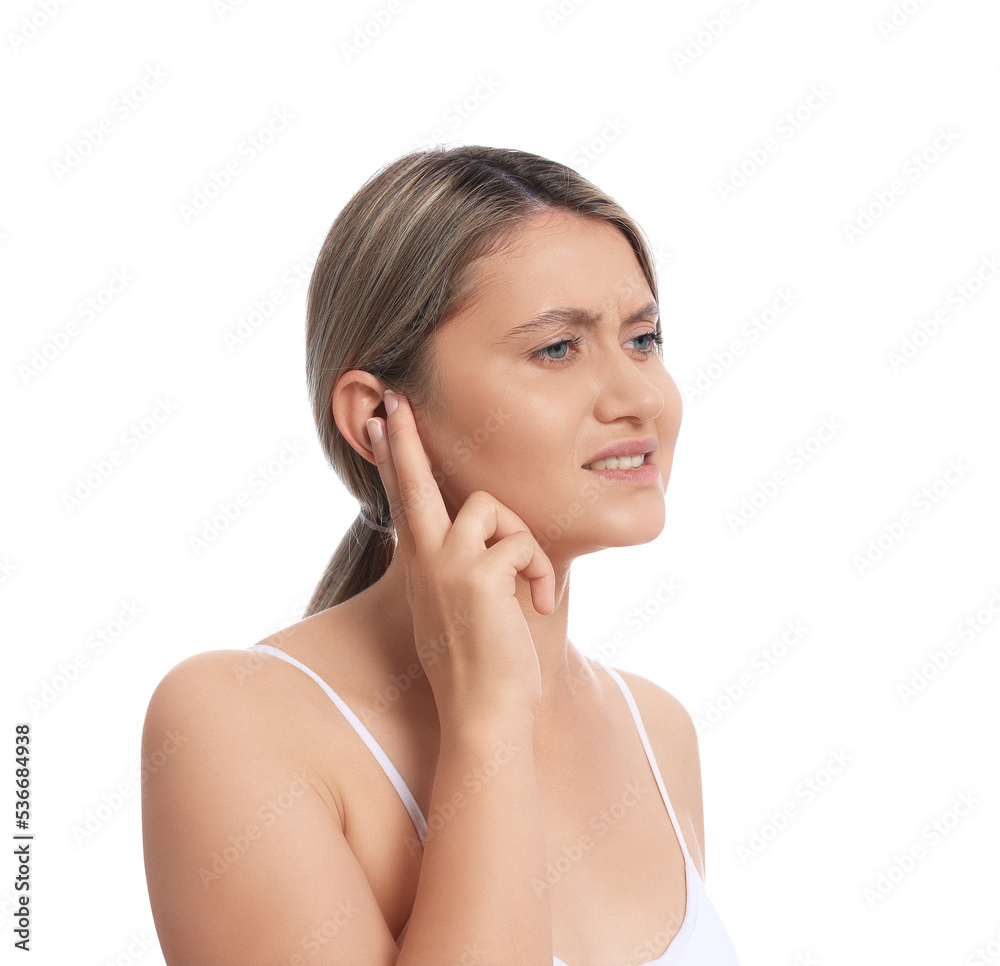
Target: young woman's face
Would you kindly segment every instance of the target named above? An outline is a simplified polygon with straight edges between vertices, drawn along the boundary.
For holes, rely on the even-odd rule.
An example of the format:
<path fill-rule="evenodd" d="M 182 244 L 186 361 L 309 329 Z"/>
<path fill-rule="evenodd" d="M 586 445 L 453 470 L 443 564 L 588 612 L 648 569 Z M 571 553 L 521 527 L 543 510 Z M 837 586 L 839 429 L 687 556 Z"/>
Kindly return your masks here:
<path fill-rule="evenodd" d="M 663 530 L 664 496 L 681 419 L 682 399 L 651 338 L 658 314 L 649 285 L 626 238 L 609 223 L 560 211 L 542 214 L 531 220 L 505 252 L 479 261 L 474 267 L 476 283 L 474 303 L 439 328 L 433 352 L 440 394 L 433 405 L 415 410 L 418 428 L 452 519 L 472 491 L 485 490 L 522 517 L 545 551 L 567 559 L 607 547 L 648 543 Z M 646 458 L 645 483 L 618 481 L 584 468 L 593 455 L 610 444 L 652 436 L 657 446 Z M 511 331 L 547 311 L 577 309 L 600 318 L 595 324 L 569 320 L 520 334 Z"/>

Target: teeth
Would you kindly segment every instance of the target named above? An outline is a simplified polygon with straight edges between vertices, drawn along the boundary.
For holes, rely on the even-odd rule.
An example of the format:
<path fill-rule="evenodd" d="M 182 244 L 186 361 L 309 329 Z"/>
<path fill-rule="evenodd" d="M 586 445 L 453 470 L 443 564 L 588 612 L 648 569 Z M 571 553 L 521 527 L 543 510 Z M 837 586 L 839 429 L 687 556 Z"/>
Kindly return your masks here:
<path fill-rule="evenodd" d="M 598 460 L 584 467 L 594 470 L 615 469 L 627 469 L 634 468 L 640 465 L 644 462 L 644 454 L 636 454 L 631 456 L 614 457 Z"/>

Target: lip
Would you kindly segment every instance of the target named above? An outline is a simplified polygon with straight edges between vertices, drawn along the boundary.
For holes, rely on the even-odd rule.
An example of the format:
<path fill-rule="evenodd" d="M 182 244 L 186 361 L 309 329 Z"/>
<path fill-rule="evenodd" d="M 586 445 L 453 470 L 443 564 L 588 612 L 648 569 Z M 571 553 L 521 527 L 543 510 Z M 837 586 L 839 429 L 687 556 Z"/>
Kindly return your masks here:
<path fill-rule="evenodd" d="M 618 457 L 642 453 L 647 456 L 656 450 L 658 445 L 657 439 L 651 435 L 643 437 L 619 440 L 605 447 L 598 451 L 585 461 L 584 466 L 591 466 L 595 461 L 612 457 Z"/>

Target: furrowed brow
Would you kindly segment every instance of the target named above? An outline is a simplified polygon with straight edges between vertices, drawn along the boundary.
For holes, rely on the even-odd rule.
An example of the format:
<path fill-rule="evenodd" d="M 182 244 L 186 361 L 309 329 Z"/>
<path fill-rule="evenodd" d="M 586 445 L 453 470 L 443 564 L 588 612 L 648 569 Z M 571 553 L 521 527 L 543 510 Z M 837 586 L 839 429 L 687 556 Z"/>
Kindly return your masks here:
<path fill-rule="evenodd" d="M 549 309 L 509 331 L 505 337 L 501 340 L 501 344 L 506 344 L 526 334 L 557 328 L 567 324 L 588 325 L 592 326 L 600 323 L 603 319 L 603 315 L 592 313 L 584 309 L 574 308 Z M 656 301 L 650 301 L 622 320 L 622 326 L 647 318 L 654 319 L 659 316 L 659 309 Z"/>

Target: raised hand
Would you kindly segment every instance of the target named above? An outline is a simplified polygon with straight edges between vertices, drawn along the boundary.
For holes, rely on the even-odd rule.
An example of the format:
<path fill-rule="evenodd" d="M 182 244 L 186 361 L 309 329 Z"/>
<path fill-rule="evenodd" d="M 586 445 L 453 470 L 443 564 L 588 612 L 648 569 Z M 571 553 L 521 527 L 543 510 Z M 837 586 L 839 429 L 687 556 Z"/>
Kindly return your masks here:
<path fill-rule="evenodd" d="M 554 610 L 555 575 L 551 563 L 521 517 L 484 490 L 471 493 L 452 522 L 418 433 L 413 413 L 406 399 L 386 391 L 387 429 L 380 418 L 370 418 L 366 424 L 398 537 L 396 552 L 402 555 L 407 579 L 407 599 L 411 609 L 417 653 L 433 692 L 442 724 L 524 710 L 533 716 L 541 696 L 540 672 L 533 641 L 515 592 L 518 573 L 530 582 L 531 600 L 537 613 L 547 615 Z"/>

